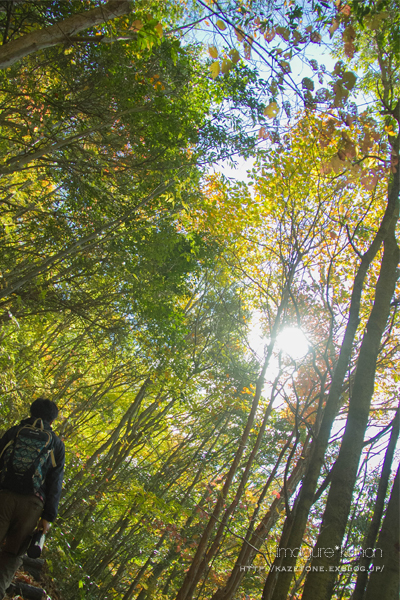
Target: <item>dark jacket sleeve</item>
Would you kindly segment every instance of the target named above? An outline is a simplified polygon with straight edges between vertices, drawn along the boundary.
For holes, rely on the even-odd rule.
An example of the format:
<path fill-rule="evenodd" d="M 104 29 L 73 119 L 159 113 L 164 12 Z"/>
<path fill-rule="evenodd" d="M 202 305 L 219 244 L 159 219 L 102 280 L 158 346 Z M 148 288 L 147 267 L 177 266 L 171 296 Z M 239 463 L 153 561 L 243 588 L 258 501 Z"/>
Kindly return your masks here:
<path fill-rule="evenodd" d="M 42 514 L 42 518 L 50 522 L 54 521 L 57 515 L 59 502 L 61 494 L 65 461 L 65 450 L 64 443 L 55 435 L 55 443 L 54 452 L 56 464 L 56 467 L 51 467 L 46 476 L 45 485 L 45 500 L 44 509 Z"/>

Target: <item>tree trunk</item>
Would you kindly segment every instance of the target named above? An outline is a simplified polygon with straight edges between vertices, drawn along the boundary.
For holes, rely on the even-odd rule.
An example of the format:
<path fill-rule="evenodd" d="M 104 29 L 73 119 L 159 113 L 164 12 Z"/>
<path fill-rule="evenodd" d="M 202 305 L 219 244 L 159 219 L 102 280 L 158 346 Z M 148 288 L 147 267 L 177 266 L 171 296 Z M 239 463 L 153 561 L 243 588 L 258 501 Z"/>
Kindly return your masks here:
<path fill-rule="evenodd" d="M 367 552 L 367 550 L 375 548 L 376 541 L 384 508 L 384 504 L 388 486 L 393 458 L 399 434 L 399 426 L 400 408 L 398 408 L 396 415 L 393 421 L 392 430 L 382 469 L 373 515 L 363 546 L 363 553 L 359 562 L 359 569 L 355 589 L 351 600 L 363 600 L 368 577 L 368 571 L 372 561 L 372 557 L 371 552 Z"/>
<path fill-rule="evenodd" d="M 375 600 L 379 598 L 383 600 L 398 600 L 400 590 L 399 580 L 400 582 L 400 550 L 399 543 L 400 525 L 399 521 L 400 489 L 399 467 L 398 467 L 386 513 L 380 533 L 373 563 L 374 569 L 371 573 L 367 587 L 365 596 L 365 600 Z"/>
<path fill-rule="evenodd" d="M 336 578 L 335 569 L 340 563 L 341 557 L 340 549 L 345 531 L 352 500 L 352 495 L 357 476 L 357 472 L 369 416 L 370 406 L 374 390 L 376 366 L 382 337 L 386 327 L 390 311 L 390 307 L 398 277 L 399 248 L 396 239 L 396 226 L 398 218 L 399 198 L 399 173 L 395 173 L 390 191 L 389 203 L 394 205 L 394 215 L 384 241 L 384 251 L 373 305 L 360 349 L 346 426 L 341 446 L 332 477 L 331 485 L 317 543 L 314 549 L 311 570 L 306 578 L 302 600 L 330 600 Z"/>
<path fill-rule="evenodd" d="M 9 67 L 26 56 L 39 50 L 53 46 L 60 43 L 68 43 L 70 37 L 81 31 L 101 24 L 126 14 L 132 11 L 132 4 L 127 0 L 112 0 L 106 4 L 91 10 L 73 15 L 53 25 L 40 30 L 34 31 L 24 35 L 0 47 L 0 68 L 3 69 Z"/>
<path fill-rule="evenodd" d="M 11 584 L 7 590 L 7 594 L 14 596 L 18 594 L 27 600 L 42 600 L 46 597 L 46 592 L 41 588 L 37 587 L 17 581 L 17 582 Z"/>
<path fill-rule="evenodd" d="M 269 533 L 279 519 L 281 511 L 285 504 L 285 486 L 280 491 L 279 497 L 277 496 L 267 512 L 253 533 L 245 538 L 231 575 L 224 587 L 216 591 L 211 600 L 232 600 L 240 586 L 245 574 L 249 571 L 253 561 Z M 291 497 L 300 481 L 305 469 L 305 461 L 303 455 L 297 463 L 292 472 L 287 482 L 288 494 L 287 500 Z"/>
<path fill-rule="evenodd" d="M 190 600 L 198 583 L 203 575 L 208 564 L 207 560 L 204 560 L 209 542 L 220 516 L 234 477 L 242 458 L 255 417 L 261 395 L 267 369 L 270 362 L 281 322 L 282 315 L 287 305 L 290 295 L 290 291 L 292 283 L 297 267 L 302 260 L 302 256 L 298 255 L 290 267 L 288 275 L 282 290 L 282 295 L 272 328 L 271 335 L 264 363 L 259 376 L 256 382 L 256 390 L 254 396 L 250 413 L 237 450 L 231 466 L 226 476 L 223 488 L 216 502 L 214 509 L 200 540 L 196 552 L 186 576 L 180 589 L 175 600 Z"/>

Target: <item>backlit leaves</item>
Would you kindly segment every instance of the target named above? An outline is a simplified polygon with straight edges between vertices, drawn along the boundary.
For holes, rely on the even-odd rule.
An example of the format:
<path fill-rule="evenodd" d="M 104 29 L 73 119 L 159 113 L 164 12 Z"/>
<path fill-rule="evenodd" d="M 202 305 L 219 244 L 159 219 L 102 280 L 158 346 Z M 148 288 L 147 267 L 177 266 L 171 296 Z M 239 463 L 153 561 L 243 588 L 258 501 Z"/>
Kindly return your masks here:
<path fill-rule="evenodd" d="M 280 109 L 277 103 L 278 102 L 272 101 L 264 110 L 264 115 L 271 119 L 275 118 L 279 113 Z"/>
<path fill-rule="evenodd" d="M 220 71 L 220 65 L 219 61 L 214 61 L 209 67 L 209 68 L 211 72 L 211 76 L 214 80 L 219 75 Z"/>
<path fill-rule="evenodd" d="M 216 26 L 222 31 L 225 31 L 227 27 L 225 23 L 221 20 L 219 18 L 216 22 Z"/>

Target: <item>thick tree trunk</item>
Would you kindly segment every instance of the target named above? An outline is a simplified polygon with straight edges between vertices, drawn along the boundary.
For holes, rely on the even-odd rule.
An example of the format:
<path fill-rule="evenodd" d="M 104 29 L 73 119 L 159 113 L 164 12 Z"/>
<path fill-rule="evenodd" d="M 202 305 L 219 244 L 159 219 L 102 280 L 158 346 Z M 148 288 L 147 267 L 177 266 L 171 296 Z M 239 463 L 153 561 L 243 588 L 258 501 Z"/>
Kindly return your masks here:
<path fill-rule="evenodd" d="M 374 569 L 371 573 L 365 595 L 365 600 L 375 600 L 378 598 L 384 600 L 398 600 L 400 589 L 400 549 L 399 545 L 400 525 L 399 520 L 400 508 L 400 485 L 399 470 L 399 466 L 397 472 L 394 482 L 391 495 L 386 512 L 375 553 L 373 564 Z"/>
<path fill-rule="evenodd" d="M 18 594 L 21 599 L 21 596 L 27 600 L 42 600 L 46 597 L 46 593 L 44 589 L 27 584 L 17 581 L 16 583 L 12 583 L 7 590 L 7 594 L 15 596 Z"/>
<path fill-rule="evenodd" d="M 360 349 L 345 431 L 339 453 L 332 476 L 332 481 L 318 539 L 313 553 L 314 557 L 311 564 L 311 570 L 306 578 L 302 600 L 330 600 L 336 578 L 335 569 L 340 563 L 341 558 L 340 549 L 345 531 L 352 500 L 352 495 L 357 476 L 357 472 L 368 421 L 371 401 L 374 389 L 376 366 L 382 337 L 386 327 L 390 311 L 390 307 L 398 276 L 399 250 L 396 239 L 396 226 L 398 218 L 399 192 L 399 173 L 395 173 L 389 196 L 389 204 L 394 204 L 394 215 L 384 242 L 384 250 L 379 277 L 377 284 L 374 302 Z"/>
<path fill-rule="evenodd" d="M 392 430 L 382 469 L 373 515 L 366 537 L 363 544 L 363 553 L 359 562 L 359 569 L 355 589 L 351 600 L 363 600 L 368 577 L 368 571 L 372 561 L 372 552 L 367 550 L 375 548 L 379 528 L 383 513 L 385 499 L 387 491 L 393 458 L 394 453 L 399 435 L 399 426 L 400 408 L 399 408 L 393 421 Z"/>
<path fill-rule="evenodd" d="M 39 50 L 53 46 L 60 43 L 68 43 L 70 37 L 83 30 L 99 25 L 108 21 L 129 13 L 132 9 L 132 3 L 128 0 L 112 0 L 106 4 L 91 10 L 73 15 L 53 25 L 40 30 L 34 31 L 20 37 L 0 47 L 0 68 L 3 69 L 9 67 L 26 56 Z"/>

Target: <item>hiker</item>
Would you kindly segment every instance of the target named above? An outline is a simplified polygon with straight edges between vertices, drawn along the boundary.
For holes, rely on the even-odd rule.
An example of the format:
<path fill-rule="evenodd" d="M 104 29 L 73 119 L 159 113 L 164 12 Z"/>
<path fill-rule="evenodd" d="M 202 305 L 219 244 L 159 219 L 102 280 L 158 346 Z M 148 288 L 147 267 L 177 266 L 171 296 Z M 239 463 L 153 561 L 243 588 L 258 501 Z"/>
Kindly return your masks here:
<path fill-rule="evenodd" d="M 53 401 L 43 398 L 38 398 L 30 406 L 31 417 L 22 421 L 20 425 L 15 426 L 6 431 L 0 441 L 0 597 L 2 599 L 16 571 L 22 564 L 22 556 L 26 551 L 32 534 L 38 527 L 45 535 L 56 517 L 61 493 L 65 456 L 64 443 L 52 432 L 51 425 L 58 415 L 58 408 Z"/>

